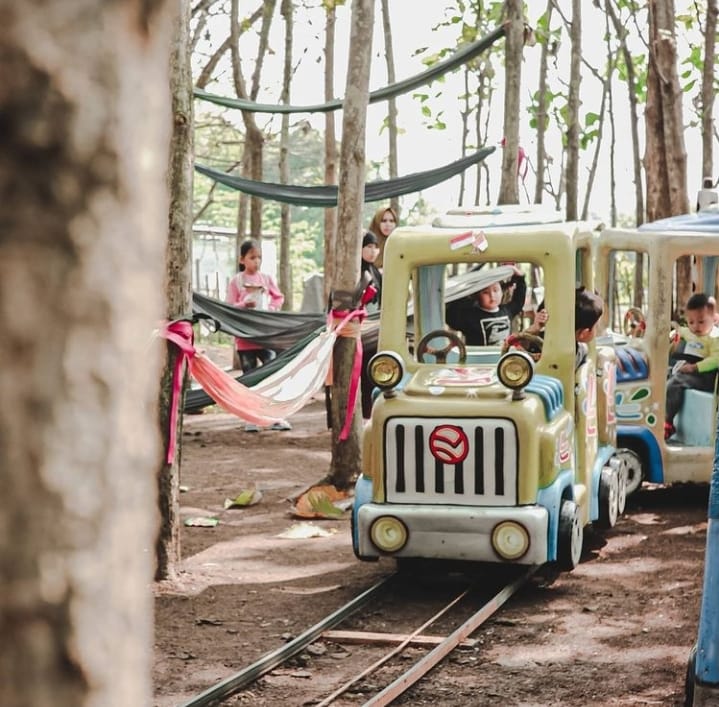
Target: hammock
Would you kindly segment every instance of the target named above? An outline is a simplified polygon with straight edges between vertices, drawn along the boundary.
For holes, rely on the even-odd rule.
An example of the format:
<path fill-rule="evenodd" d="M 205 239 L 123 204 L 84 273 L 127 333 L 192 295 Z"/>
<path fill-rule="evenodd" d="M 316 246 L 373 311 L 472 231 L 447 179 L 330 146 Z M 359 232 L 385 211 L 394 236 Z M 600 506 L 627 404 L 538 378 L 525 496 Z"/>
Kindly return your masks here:
<path fill-rule="evenodd" d="M 203 165 L 195 164 L 196 171 L 226 186 L 250 195 L 300 206 L 333 207 L 338 204 L 338 187 L 334 185 L 302 186 L 256 181 L 233 175 Z M 379 180 L 365 184 L 364 202 L 372 202 L 386 200 L 392 197 L 420 191 L 445 181 L 484 159 L 495 151 L 496 146 L 486 146 L 473 154 L 441 167 L 388 180 Z"/>
<path fill-rule="evenodd" d="M 166 458 L 168 465 L 173 462 L 177 445 L 176 430 L 182 384 L 182 372 L 185 362 L 190 373 L 215 402 L 227 411 L 252 424 L 266 425 L 278 422 L 302 408 L 326 383 L 332 359 L 335 340 L 346 325 L 356 319 L 361 321 L 364 316 L 364 307 L 342 313 L 342 318 L 337 325 L 320 333 L 305 345 L 289 360 L 258 384 L 251 388 L 239 382 L 194 348 L 194 333 L 190 321 L 182 320 L 167 323 L 158 333 L 178 347 L 180 354 L 175 361 L 173 374 L 168 446 Z M 346 439 L 349 433 L 359 385 L 362 351 L 361 342 L 358 337 L 349 387 L 345 420 L 339 439 Z"/>
<path fill-rule="evenodd" d="M 289 363 L 325 330 L 325 324 L 303 337 L 271 361 L 248 372 L 234 378 L 237 382 L 249 387 L 255 386 Z M 186 391 L 184 407 L 185 412 L 199 411 L 205 407 L 215 404 L 215 400 L 202 388 L 191 388 Z"/>
<path fill-rule="evenodd" d="M 327 316 L 322 313 L 298 313 L 279 311 L 256 310 L 237 307 L 212 298 L 193 292 L 193 314 L 206 316 L 215 321 L 222 331 L 237 337 L 245 339 L 260 347 L 280 351 L 293 347 L 297 341 L 311 334 L 314 337 L 318 328 L 324 326 Z"/>
<path fill-rule="evenodd" d="M 438 63 L 421 73 L 372 92 L 369 95 L 369 104 L 384 100 L 407 92 L 419 86 L 426 85 L 439 76 L 464 64 L 490 47 L 494 42 L 505 34 L 505 26 L 499 26 L 487 35 L 459 50 L 447 59 Z M 343 100 L 337 99 L 321 104 L 302 106 L 293 106 L 285 104 L 263 104 L 245 99 L 224 97 L 212 94 L 200 89 L 195 89 L 194 94 L 196 98 L 227 107 L 253 112 L 276 113 L 300 113 L 332 112 L 343 107 Z"/>

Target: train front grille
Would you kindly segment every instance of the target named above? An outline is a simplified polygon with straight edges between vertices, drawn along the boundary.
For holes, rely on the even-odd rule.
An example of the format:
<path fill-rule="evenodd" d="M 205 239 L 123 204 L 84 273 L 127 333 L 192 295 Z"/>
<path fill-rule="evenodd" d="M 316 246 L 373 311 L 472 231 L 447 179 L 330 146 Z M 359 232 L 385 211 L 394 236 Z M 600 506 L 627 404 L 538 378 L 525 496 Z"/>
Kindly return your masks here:
<path fill-rule="evenodd" d="M 443 420 L 420 418 L 393 418 L 386 423 L 384 457 L 386 498 L 388 502 L 401 503 L 505 506 L 517 504 L 517 472 L 518 456 L 516 428 L 510 420 L 490 418 L 456 418 Z"/>

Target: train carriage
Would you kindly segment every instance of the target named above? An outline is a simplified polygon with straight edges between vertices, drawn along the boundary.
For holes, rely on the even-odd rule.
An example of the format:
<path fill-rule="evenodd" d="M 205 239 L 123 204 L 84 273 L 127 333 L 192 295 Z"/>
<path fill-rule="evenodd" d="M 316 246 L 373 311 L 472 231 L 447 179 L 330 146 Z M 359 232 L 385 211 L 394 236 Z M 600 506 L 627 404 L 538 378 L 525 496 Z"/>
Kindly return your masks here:
<path fill-rule="evenodd" d="M 665 439 L 665 401 L 668 375 L 675 361 L 670 351 L 673 331 L 682 320 L 687 299 L 694 291 L 717 297 L 717 264 L 719 260 L 719 210 L 711 208 L 706 211 L 647 224 L 638 229 L 605 229 L 597 237 L 596 262 L 596 284 L 605 300 L 605 336 L 599 341 L 614 347 L 617 358 L 616 408 L 618 453 L 628 471 L 627 492 L 632 493 L 645 481 L 654 483 L 709 482 L 714 450 L 716 394 L 687 389 L 682 407 L 675 421 L 676 431 Z"/>
<path fill-rule="evenodd" d="M 589 344 L 587 357 L 578 367 L 574 325 L 574 283 L 593 288 L 593 261 L 596 233 L 589 224 L 558 222 L 555 213 L 530 226 L 524 214 L 497 210 L 488 212 L 456 211 L 431 226 L 395 229 L 385 248 L 383 301 L 377 353 L 369 363 L 369 375 L 379 391 L 363 433 L 363 469 L 355 489 L 352 536 L 355 553 L 362 560 L 419 558 L 540 565 L 551 562 L 568 571 L 580 561 L 584 529 L 590 522 L 610 528 L 624 508 L 625 470 L 615 454 L 615 355 L 612 347 Z M 503 279 L 516 270 L 523 272 L 529 295 L 514 328 L 543 300 L 550 314 L 538 352 L 522 351 L 522 336 L 512 337 L 513 347 L 467 345 L 461 334 L 446 325 L 449 300 Z"/>

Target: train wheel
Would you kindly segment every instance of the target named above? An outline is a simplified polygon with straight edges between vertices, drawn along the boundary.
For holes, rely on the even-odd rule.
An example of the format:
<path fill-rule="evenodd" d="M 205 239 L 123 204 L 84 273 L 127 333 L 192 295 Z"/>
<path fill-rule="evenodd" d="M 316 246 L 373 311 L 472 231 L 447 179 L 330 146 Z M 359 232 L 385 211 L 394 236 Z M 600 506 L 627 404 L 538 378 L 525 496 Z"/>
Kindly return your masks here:
<path fill-rule="evenodd" d="M 557 564 L 562 571 L 571 571 L 579 564 L 583 543 L 583 528 L 579 514 L 579 510 L 575 502 L 565 498 L 561 504 L 559 520 L 557 547 Z"/>
<path fill-rule="evenodd" d="M 613 527 L 616 523 L 619 513 L 620 480 L 616 468 L 608 466 L 602 469 L 599 484 L 599 517 L 597 522 L 599 527 L 607 529 Z"/>
<path fill-rule="evenodd" d="M 620 516 L 625 512 L 627 495 L 627 488 L 628 474 L 627 465 L 621 460 L 615 460 L 617 471 L 619 484 L 618 505 L 618 515 Z"/>
<path fill-rule="evenodd" d="M 617 455 L 624 464 L 626 473 L 626 495 L 629 496 L 640 488 L 643 478 L 643 472 L 642 461 L 640 457 L 634 450 L 625 448 L 617 450 Z"/>

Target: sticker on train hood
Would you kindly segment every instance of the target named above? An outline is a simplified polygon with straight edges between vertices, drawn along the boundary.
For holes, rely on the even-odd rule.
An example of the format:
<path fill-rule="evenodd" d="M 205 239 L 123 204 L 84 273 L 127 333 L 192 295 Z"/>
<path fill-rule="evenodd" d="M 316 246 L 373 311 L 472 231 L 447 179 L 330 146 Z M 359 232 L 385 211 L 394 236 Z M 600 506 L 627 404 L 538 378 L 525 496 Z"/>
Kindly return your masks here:
<path fill-rule="evenodd" d="M 467 435 L 461 427 L 454 425 L 438 425 L 431 433 L 429 439 L 429 448 L 433 457 L 439 461 L 446 464 L 457 464 L 463 461 L 467 457 L 469 450 L 469 441 Z"/>
<path fill-rule="evenodd" d="M 480 368 L 474 367 L 470 368 L 459 367 L 455 368 L 445 368 L 429 373 L 425 381 L 426 385 L 431 386 L 471 386 L 475 387 L 482 386 L 487 386 L 496 382 L 497 378 L 495 368 Z"/>
<path fill-rule="evenodd" d="M 563 466 L 569 462 L 571 455 L 571 447 L 568 433 L 566 429 L 561 429 L 559 436 L 559 442 L 557 448 L 557 459 L 559 466 Z"/>

